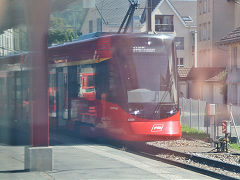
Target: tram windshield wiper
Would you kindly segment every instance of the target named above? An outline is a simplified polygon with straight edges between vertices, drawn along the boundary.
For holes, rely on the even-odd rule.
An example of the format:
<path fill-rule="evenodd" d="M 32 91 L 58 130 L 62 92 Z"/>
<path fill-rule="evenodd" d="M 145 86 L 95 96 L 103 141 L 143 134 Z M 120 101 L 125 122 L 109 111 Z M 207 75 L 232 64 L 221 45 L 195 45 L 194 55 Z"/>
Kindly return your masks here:
<path fill-rule="evenodd" d="M 166 105 L 166 103 L 164 103 L 166 99 L 168 96 L 169 95 L 170 100 L 172 95 L 171 93 L 171 89 L 170 88 L 172 87 L 173 83 L 171 76 L 170 77 L 170 84 L 169 82 L 166 86 L 166 92 L 165 90 L 162 96 L 160 101 L 159 101 L 154 109 L 153 114 L 153 118 L 157 118 L 159 116 L 160 118 L 161 111 L 161 107 L 164 105 Z M 167 105 L 169 105 L 168 103 Z"/>

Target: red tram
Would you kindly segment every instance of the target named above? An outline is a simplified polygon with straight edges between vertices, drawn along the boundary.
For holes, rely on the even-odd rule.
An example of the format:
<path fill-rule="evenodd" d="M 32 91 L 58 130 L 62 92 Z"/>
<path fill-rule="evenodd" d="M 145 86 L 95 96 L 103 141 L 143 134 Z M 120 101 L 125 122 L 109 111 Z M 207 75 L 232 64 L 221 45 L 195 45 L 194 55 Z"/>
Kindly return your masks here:
<path fill-rule="evenodd" d="M 49 48 L 49 113 L 51 124 L 55 128 L 66 128 L 78 132 L 82 132 L 97 136 L 102 135 L 115 139 L 130 141 L 148 141 L 178 139 L 181 137 L 180 115 L 178 100 L 177 76 L 176 65 L 176 56 L 174 42 L 174 37 L 167 35 L 131 34 L 111 34 L 95 33 L 92 38 L 80 39 L 74 42 L 56 46 Z"/>

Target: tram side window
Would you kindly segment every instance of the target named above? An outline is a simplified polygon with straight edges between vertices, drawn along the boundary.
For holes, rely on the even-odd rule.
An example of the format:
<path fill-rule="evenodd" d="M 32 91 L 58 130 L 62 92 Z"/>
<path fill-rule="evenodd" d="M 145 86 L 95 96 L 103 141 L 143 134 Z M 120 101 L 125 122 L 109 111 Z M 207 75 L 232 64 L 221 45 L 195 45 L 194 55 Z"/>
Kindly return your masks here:
<path fill-rule="evenodd" d="M 8 100 L 8 112 L 13 112 L 15 107 L 15 91 L 16 93 L 15 87 L 16 89 L 15 84 L 15 77 L 13 72 L 12 72 L 8 74 L 7 80 L 7 84 Z M 13 113 L 11 113 L 11 116 L 13 116 Z"/>
<path fill-rule="evenodd" d="M 53 69 L 49 71 L 49 110 L 50 116 L 54 117 L 56 116 L 55 112 L 56 114 L 56 69 Z"/>
<path fill-rule="evenodd" d="M 86 86 L 90 87 L 94 87 L 95 85 L 94 75 L 90 75 L 89 77 L 88 75 L 88 85 Z"/>
<path fill-rule="evenodd" d="M 93 100 L 96 98 L 95 95 L 96 91 L 95 90 L 95 65 L 81 65 L 83 66 L 78 66 L 77 73 L 77 83 L 75 84 L 79 85 L 77 87 L 78 97 L 84 97 L 89 100 Z"/>
<path fill-rule="evenodd" d="M 101 96 L 104 92 L 104 94 L 108 94 L 109 85 L 108 66 L 108 62 L 106 61 L 104 62 L 100 62 L 102 63 L 97 64 L 95 80 L 96 90 L 96 97 L 97 99 L 101 99 Z M 107 96 L 108 98 L 108 95 Z"/>
<path fill-rule="evenodd" d="M 0 90 L 0 95 L 3 95 L 5 90 L 5 87 L 2 85 L 5 84 L 5 79 L 1 78 L 0 79 L 0 85 L 1 83 Z"/>
<path fill-rule="evenodd" d="M 79 84 L 78 71 L 77 67 L 75 66 L 70 66 L 72 67 L 68 67 L 68 84 L 69 82 L 68 86 L 69 96 L 70 98 L 74 98 L 78 97 Z"/>
<path fill-rule="evenodd" d="M 124 101 L 123 92 L 124 94 L 123 89 L 119 72 L 117 65 L 112 62 L 108 61 L 107 61 L 97 64 L 97 68 L 95 80 L 96 86 L 96 95 L 97 99 L 101 99 L 101 95 L 104 94 L 106 95 L 106 100 L 110 102 L 115 103 L 122 104 Z"/>
<path fill-rule="evenodd" d="M 114 65 L 115 64 L 110 64 L 109 67 L 109 77 L 108 75 L 109 83 L 109 94 L 110 98 L 109 100 L 113 102 L 117 102 L 122 98 L 120 97 L 122 93 L 120 93 L 121 89 L 122 89 L 121 86 L 121 82 L 119 72 Z"/>
<path fill-rule="evenodd" d="M 7 107 L 4 105 L 7 103 L 7 99 L 6 94 L 7 96 L 6 90 L 5 77 L 0 77 L 0 117 L 3 112 L 4 114 L 6 109 L 3 107 Z"/>
<path fill-rule="evenodd" d="M 23 103 L 28 104 L 29 104 L 29 87 L 30 89 L 29 82 L 29 72 L 25 72 L 23 73 L 22 71 L 22 95 Z"/>

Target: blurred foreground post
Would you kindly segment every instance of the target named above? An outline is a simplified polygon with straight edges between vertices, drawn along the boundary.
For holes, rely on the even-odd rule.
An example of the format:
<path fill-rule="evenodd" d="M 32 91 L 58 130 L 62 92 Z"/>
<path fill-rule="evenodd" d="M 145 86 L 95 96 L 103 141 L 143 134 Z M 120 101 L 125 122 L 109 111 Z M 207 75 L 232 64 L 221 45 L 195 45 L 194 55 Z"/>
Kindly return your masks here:
<path fill-rule="evenodd" d="M 215 147 L 215 143 L 214 143 L 216 140 L 216 123 L 215 119 L 216 111 L 216 105 L 214 104 L 208 104 L 208 115 L 210 118 L 210 137 L 213 141 L 212 143 L 212 147 Z"/>
<path fill-rule="evenodd" d="M 49 131 L 48 108 L 48 59 L 47 55 L 48 45 L 47 41 L 48 33 L 49 16 L 50 10 L 50 6 L 49 0 L 24 0 L 25 6 L 25 18 L 29 35 L 29 39 L 31 59 L 30 69 L 30 77 L 31 111 L 31 143 L 32 147 L 25 147 L 25 169 L 41 171 L 45 171 L 52 170 L 52 149 L 48 147 L 49 143 Z"/>

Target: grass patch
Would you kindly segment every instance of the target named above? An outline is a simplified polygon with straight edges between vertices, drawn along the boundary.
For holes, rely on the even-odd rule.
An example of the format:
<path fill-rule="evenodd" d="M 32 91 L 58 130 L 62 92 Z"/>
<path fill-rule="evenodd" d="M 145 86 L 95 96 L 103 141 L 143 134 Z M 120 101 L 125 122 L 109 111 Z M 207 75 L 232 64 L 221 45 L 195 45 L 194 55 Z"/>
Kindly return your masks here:
<path fill-rule="evenodd" d="M 182 125 L 182 132 L 184 137 L 203 140 L 209 139 L 209 135 L 206 133 L 202 131 L 200 131 L 194 128 L 192 128 L 188 126 L 184 125 Z"/>
<path fill-rule="evenodd" d="M 210 138 L 209 134 L 205 133 L 204 131 L 200 131 L 194 128 L 188 127 L 190 126 L 182 125 L 181 130 L 182 128 L 182 133 L 184 138 L 189 139 L 196 139 L 203 140 L 207 142 L 210 142 Z M 240 144 L 235 143 L 231 143 L 229 144 L 231 148 L 235 149 L 240 151 Z"/>
<path fill-rule="evenodd" d="M 235 149 L 240 151 L 240 144 L 232 143 L 234 144 L 230 144 L 231 148 Z"/>

